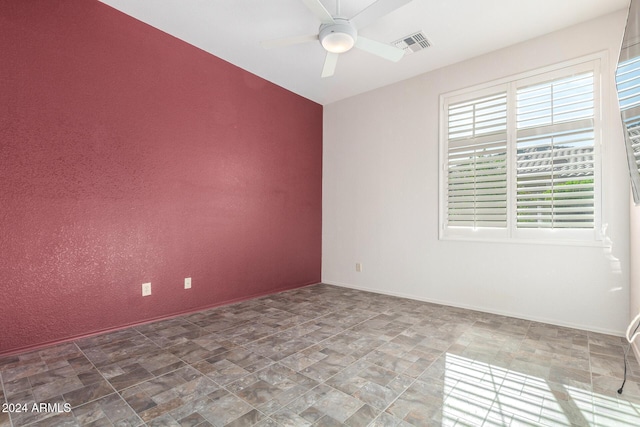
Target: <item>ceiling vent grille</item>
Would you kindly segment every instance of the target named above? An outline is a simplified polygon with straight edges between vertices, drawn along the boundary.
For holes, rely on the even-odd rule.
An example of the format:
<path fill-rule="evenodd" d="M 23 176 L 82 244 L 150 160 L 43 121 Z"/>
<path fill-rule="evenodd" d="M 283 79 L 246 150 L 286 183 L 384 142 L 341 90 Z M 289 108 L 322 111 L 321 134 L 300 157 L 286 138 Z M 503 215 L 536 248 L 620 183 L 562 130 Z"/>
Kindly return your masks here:
<path fill-rule="evenodd" d="M 411 34 L 393 42 L 392 41 L 392 45 L 405 51 L 405 54 L 411 54 L 422 50 L 427 48 L 431 46 L 431 44 L 424 34 L 420 31 L 415 33 Z"/>

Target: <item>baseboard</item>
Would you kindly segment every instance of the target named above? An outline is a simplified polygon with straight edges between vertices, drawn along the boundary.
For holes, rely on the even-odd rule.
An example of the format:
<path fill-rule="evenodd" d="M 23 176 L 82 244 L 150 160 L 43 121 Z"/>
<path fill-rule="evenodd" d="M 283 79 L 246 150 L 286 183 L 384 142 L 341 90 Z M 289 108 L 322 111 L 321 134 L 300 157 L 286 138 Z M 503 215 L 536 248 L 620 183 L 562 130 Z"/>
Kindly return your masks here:
<path fill-rule="evenodd" d="M 209 305 L 173 313 L 126 324 L 94 331 L 87 333 L 50 341 L 8 350 L 4 352 L 0 352 L 0 358 L 38 350 L 57 345 L 72 342 L 78 340 L 114 332 L 159 321 L 166 320 L 215 308 L 229 305 L 269 295 L 273 295 L 291 290 L 298 289 L 318 284 L 320 282 L 313 282 L 289 287 L 285 287 L 241 297 L 216 303 Z"/>
<path fill-rule="evenodd" d="M 414 295 L 397 292 L 377 290 L 340 282 L 330 281 L 323 280 L 323 283 L 336 286 L 386 295 L 399 297 L 436 304 L 459 308 L 482 312 L 532 321 L 576 329 L 617 336 L 624 337 L 624 331 L 588 327 L 584 325 L 574 324 L 567 322 L 560 322 L 554 319 L 550 319 L 536 316 L 528 316 L 517 313 L 490 309 L 482 307 L 441 300 L 426 298 Z"/>

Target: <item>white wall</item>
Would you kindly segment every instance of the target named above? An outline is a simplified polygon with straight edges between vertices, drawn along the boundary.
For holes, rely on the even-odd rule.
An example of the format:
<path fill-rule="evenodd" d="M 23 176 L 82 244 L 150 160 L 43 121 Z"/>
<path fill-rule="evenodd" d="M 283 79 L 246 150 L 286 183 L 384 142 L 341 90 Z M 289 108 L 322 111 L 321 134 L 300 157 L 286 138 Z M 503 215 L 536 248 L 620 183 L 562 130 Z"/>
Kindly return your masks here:
<path fill-rule="evenodd" d="M 438 131 L 440 94 L 572 59 L 587 54 L 608 50 L 608 69 L 614 70 L 625 22 L 625 12 L 621 12 L 435 71 L 380 89 L 324 106 L 323 263 L 322 280 L 326 283 L 397 295 L 602 332 L 622 334 L 629 317 L 629 188 L 612 73 L 605 82 L 605 132 L 603 136 L 604 215 L 610 247 L 587 247 L 529 244 L 444 241 L 438 239 Z M 355 272 L 355 262 L 363 263 L 362 273 Z M 427 50 L 415 55 L 429 55 Z"/>

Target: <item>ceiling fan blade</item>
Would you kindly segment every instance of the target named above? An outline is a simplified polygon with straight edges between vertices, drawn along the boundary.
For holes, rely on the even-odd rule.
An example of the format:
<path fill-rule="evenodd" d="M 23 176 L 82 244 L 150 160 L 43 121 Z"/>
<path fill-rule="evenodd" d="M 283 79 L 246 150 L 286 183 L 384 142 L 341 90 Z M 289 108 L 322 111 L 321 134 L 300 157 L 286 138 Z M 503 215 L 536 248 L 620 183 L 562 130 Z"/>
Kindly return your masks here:
<path fill-rule="evenodd" d="M 339 54 L 330 52 L 327 52 L 321 76 L 323 78 L 332 76 L 334 74 L 338 59 Z"/>
<path fill-rule="evenodd" d="M 356 28 L 360 29 L 372 23 L 378 19 L 410 2 L 412 0 L 378 0 L 366 8 L 349 20 L 355 24 Z"/>
<path fill-rule="evenodd" d="M 396 62 L 400 60 L 404 55 L 404 50 L 397 48 L 393 46 L 369 39 L 359 36 L 354 46 L 360 49 L 373 54 L 381 57 L 390 61 Z"/>
<path fill-rule="evenodd" d="M 291 45 L 304 43 L 318 40 L 318 35 L 307 35 L 303 36 L 298 36 L 282 38 L 264 41 L 261 42 L 261 46 L 266 49 L 287 46 Z"/>
<path fill-rule="evenodd" d="M 301 0 L 305 5 L 317 18 L 320 21 L 324 24 L 332 24 L 335 22 L 332 16 L 320 1 L 321 0 Z"/>

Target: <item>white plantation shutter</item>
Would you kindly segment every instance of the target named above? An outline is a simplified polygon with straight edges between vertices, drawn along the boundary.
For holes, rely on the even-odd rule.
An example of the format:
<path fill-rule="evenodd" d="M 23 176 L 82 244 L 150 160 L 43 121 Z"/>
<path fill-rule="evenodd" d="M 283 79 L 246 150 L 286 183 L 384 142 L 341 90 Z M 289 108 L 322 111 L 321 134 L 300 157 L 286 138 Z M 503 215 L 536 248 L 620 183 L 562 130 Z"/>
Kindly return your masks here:
<path fill-rule="evenodd" d="M 600 132 L 600 58 L 594 55 L 591 59 L 579 60 L 473 88 L 442 95 L 441 146 L 440 234 L 442 238 L 482 240 L 539 240 L 559 242 L 594 241 L 600 239 L 600 173 L 598 144 Z M 635 159 L 640 166 L 640 96 L 632 98 L 638 111 L 634 123 L 628 122 L 628 136 L 635 141 Z M 640 87 L 640 67 L 634 84 Z"/>
<path fill-rule="evenodd" d="M 625 111 L 640 106 L 640 57 L 636 57 L 620 63 L 618 66 L 616 74 L 616 84 L 618 92 L 618 97 L 621 111 Z"/>
<path fill-rule="evenodd" d="M 517 228 L 594 228 L 594 177 L 595 173 L 594 156 L 594 83 L 593 73 L 591 72 L 517 89 L 517 113 L 516 208 Z"/>
<path fill-rule="evenodd" d="M 627 145 L 627 156 L 630 169 L 640 169 L 640 57 L 635 57 L 619 64 L 616 74 L 616 82 L 621 113 L 625 132 L 625 136 L 629 142 Z M 634 193 L 634 199 L 640 200 L 640 183 L 636 174 L 631 174 L 631 178 L 633 182 L 632 189 Z"/>
<path fill-rule="evenodd" d="M 640 116 L 625 121 L 625 126 L 627 134 L 627 138 L 630 140 L 632 152 L 630 161 L 634 163 L 634 166 L 638 169 L 640 169 Z"/>
<path fill-rule="evenodd" d="M 505 91 L 499 93 L 449 105 L 448 109 L 447 192 L 446 196 L 447 214 L 447 222 L 449 226 L 486 227 L 507 227 L 507 96 Z"/>

